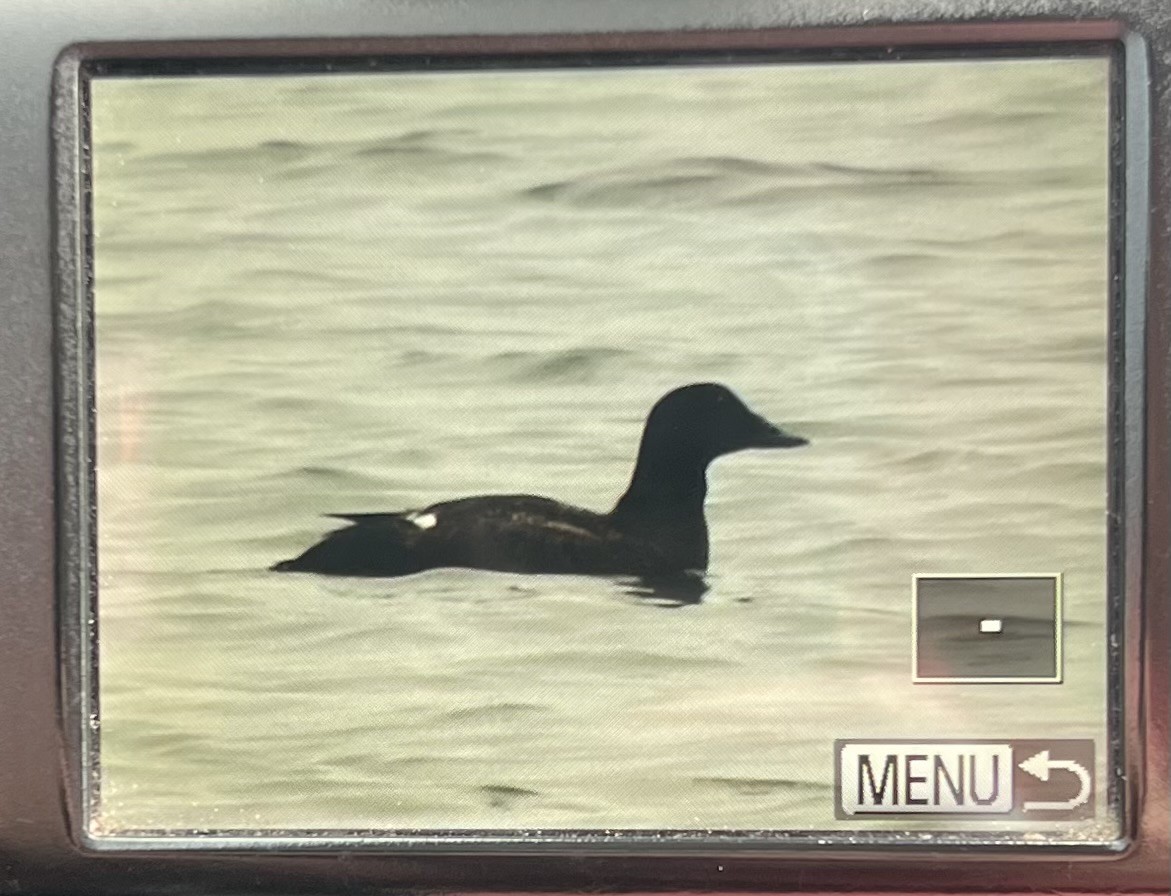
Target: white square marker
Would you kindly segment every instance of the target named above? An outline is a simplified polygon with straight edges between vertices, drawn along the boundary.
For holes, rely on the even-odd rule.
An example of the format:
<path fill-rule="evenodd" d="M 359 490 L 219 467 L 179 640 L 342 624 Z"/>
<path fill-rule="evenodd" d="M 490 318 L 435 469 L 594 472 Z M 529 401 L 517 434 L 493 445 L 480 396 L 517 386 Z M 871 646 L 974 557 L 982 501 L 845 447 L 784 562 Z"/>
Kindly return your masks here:
<path fill-rule="evenodd" d="M 1062 573 L 917 573 L 912 575 L 911 664 L 913 682 L 926 684 L 989 683 L 1061 683 L 1062 677 Z M 1000 643 L 1011 632 L 1011 643 Z M 989 649 L 995 640 L 1000 649 Z"/>

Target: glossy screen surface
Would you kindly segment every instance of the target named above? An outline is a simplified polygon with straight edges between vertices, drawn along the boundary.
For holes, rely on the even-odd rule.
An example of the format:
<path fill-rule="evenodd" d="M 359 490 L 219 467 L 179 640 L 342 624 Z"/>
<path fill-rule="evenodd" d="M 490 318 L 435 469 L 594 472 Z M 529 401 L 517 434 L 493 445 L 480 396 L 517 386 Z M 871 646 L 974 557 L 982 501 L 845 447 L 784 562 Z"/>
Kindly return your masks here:
<path fill-rule="evenodd" d="M 1098 57 L 199 77 L 94 77 L 91 89 L 100 733 L 90 832 L 97 837 L 188 832 L 566 830 L 953 831 L 1095 843 L 1118 837 L 1108 745 L 1108 506 L 1110 61 Z M 809 441 L 801 447 L 739 451 L 716 459 L 707 473 L 708 570 L 679 584 L 626 574 L 554 575 L 443 567 L 394 578 L 271 571 L 344 523 L 323 514 L 414 510 L 420 531 L 447 524 L 429 504 L 470 495 L 534 494 L 606 514 L 628 486 L 647 412 L 668 391 L 701 381 L 723 383 L 758 414 Z"/>

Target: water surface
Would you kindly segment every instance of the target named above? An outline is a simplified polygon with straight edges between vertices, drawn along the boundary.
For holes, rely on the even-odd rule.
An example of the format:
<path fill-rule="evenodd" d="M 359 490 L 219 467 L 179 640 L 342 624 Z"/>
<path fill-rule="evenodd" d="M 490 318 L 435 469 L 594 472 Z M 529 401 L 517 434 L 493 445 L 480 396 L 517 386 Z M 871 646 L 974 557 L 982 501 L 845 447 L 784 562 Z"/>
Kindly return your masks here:
<path fill-rule="evenodd" d="M 1105 753 L 1106 62 L 1086 60 L 699 69 L 98 81 L 94 92 L 103 828 L 833 827 L 833 738 L 1094 736 Z M 274 574 L 266 567 L 303 549 L 332 525 L 321 513 L 404 509 L 469 494 L 528 491 L 605 511 L 626 486 L 646 410 L 667 389 L 704 379 L 726 383 L 759 412 L 812 441 L 806 449 L 727 456 L 710 470 L 711 590 L 687 607 L 633 594 L 627 581 L 446 570 L 382 582 Z M 910 580 L 914 573 L 1064 572 L 1067 658 L 1063 685 L 911 685 Z"/>

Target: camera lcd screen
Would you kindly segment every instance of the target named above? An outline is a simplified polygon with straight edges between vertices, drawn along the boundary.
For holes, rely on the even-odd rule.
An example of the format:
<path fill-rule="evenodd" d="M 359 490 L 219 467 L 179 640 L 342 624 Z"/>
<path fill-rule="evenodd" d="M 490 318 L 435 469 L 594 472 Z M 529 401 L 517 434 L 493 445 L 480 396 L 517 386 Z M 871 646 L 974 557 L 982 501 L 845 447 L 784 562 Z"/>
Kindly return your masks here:
<path fill-rule="evenodd" d="M 827 838 L 912 831 L 1000 842 L 1110 843 L 1120 836 L 1112 732 L 1111 336 L 1118 300 L 1111 283 L 1111 58 L 1087 53 L 1060 57 L 502 67 L 463 70 L 92 76 L 89 91 L 96 548 L 88 833 L 92 838 L 342 832 L 388 837 L 453 832 L 752 831 Z"/>

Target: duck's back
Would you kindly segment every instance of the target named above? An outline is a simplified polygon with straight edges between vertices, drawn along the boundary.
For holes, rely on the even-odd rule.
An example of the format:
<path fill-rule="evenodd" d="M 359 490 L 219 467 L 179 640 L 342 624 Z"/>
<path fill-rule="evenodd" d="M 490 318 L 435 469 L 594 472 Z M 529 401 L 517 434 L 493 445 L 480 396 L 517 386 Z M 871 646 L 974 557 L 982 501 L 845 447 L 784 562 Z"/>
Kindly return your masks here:
<path fill-rule="evenodd" d="M 360 576 L 399 576 L 439 567 L 463 567 L 510 572 L 564 574 L 649 574 L 662 572 L 667 565 L 659 548 L 618 528 L 611 517 L 529 494 L 472 497 L 438 503 L 420 510 L 399 513 L 337 514 L 351 524 L 330 534 L 299 557 L 278 564 L 274 569 Z"/>

